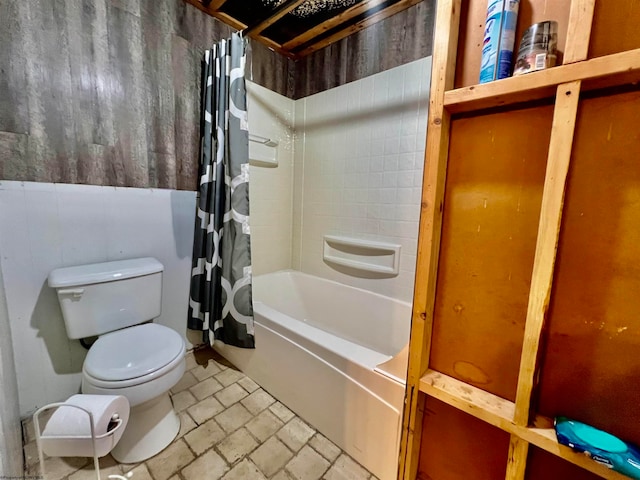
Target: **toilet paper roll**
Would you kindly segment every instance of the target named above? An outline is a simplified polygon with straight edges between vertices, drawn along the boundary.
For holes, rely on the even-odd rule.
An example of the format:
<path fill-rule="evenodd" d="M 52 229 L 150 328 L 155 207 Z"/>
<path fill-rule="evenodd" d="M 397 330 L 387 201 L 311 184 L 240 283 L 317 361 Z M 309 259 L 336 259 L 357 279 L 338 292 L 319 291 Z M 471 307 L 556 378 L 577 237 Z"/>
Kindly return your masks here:
<path fill-rule="evenodd" d="M 41 435 L 41 443 L 43 452 L 50 456 L 93 456 L 93 450 L 91 436 L 91 429 L 87 413 L 77 408 L 66 406 L 60 406 L 53 414 L 47 423 Z M 108 454 L 120 438 L 123 432 L 129 417 L 129 402 L 125 396 L 77 394 L 69 398 L 64 404 L 78 406 L 90 411 L 93 416 L 94 431 L 95 437 L 103 437 L 96 440 L 96 452 L 99 458 Z M 115 414 L 123 423 L 117 428 L 113 421 Z"/>

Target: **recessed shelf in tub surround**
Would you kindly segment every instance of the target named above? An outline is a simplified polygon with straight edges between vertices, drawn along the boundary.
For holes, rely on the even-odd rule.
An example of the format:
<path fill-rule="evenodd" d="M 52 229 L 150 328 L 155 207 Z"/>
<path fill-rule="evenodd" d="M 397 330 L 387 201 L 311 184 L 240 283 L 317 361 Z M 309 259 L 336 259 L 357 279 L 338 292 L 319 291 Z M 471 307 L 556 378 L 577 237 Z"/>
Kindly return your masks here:
<path fill-rule="evenodd" d="M 277 153 L 278 142 L 266 137 L 249 133 L 249 157 L 250 165 L 261 167 L 277 167 L 278 164 Z"/>
<path fill-rule="evenodd" d="M 401 245 L 396 244 L 331 235 L 324 235 L 323 259 L 328 262 L 360 271 L 393 276 L 398 275 L 399 271 Z"/>

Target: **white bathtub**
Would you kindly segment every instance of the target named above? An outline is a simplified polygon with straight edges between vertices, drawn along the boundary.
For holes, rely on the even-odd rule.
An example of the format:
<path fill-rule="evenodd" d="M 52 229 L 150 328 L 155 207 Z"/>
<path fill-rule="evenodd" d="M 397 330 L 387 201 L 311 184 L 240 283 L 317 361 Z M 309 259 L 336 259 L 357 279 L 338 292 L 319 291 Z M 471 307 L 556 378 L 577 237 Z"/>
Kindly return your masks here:
<path fill-rule="evenodd" d="M 404 376 L 406 369 L 406 356 L 400 355 L 409 340 L 411 307 L 408 303 L 295 271 L 282 271 L 255 277 L 253 286 L 256 345 L 256 350 L 239 349 L 216 342 L 215 348 L 226 358 L 382 480 L 396 479 L 401 416 L 404 394 Z M 395 372 L 381 372 L 375 367 L 386 362 L 395 365 Z"/>

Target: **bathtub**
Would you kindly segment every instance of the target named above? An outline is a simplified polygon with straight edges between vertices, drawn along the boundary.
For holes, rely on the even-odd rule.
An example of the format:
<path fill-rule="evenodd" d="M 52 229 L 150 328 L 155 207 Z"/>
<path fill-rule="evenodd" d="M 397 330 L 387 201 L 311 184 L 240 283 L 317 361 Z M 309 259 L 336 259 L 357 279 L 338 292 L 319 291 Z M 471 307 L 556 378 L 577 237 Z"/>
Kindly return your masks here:
<path fill-rule="evenodd" d="M 295 271 L 282 271 L 255 277 L 253 285 L 256 350 L 241 349 L 216 342 L 213 348 L 269 392 L 382 480 L 394 480 L 397 474 L 401 416 L 404 398 L 406 365 L 406 348 L 409 338 L 411 307 L 408 303 Z"/>

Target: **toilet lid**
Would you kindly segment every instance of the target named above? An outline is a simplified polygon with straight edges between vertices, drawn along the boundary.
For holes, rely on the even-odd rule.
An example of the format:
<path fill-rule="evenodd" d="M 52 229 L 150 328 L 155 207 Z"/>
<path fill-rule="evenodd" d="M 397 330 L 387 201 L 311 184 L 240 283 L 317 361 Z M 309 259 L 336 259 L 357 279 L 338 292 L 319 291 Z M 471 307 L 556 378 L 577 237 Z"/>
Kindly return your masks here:
<path fill-rule="evenodd" d="M 84 363 L 84 370 L 91 376 L 97 379 L 108 381 L 127 380 L 147 375 L 167 365 L 172 361 L 184 350 L 184 340 L 177 332 L 165 326 L 150 323 L 116 331 L 99 337 L 90 349 Z"/>

